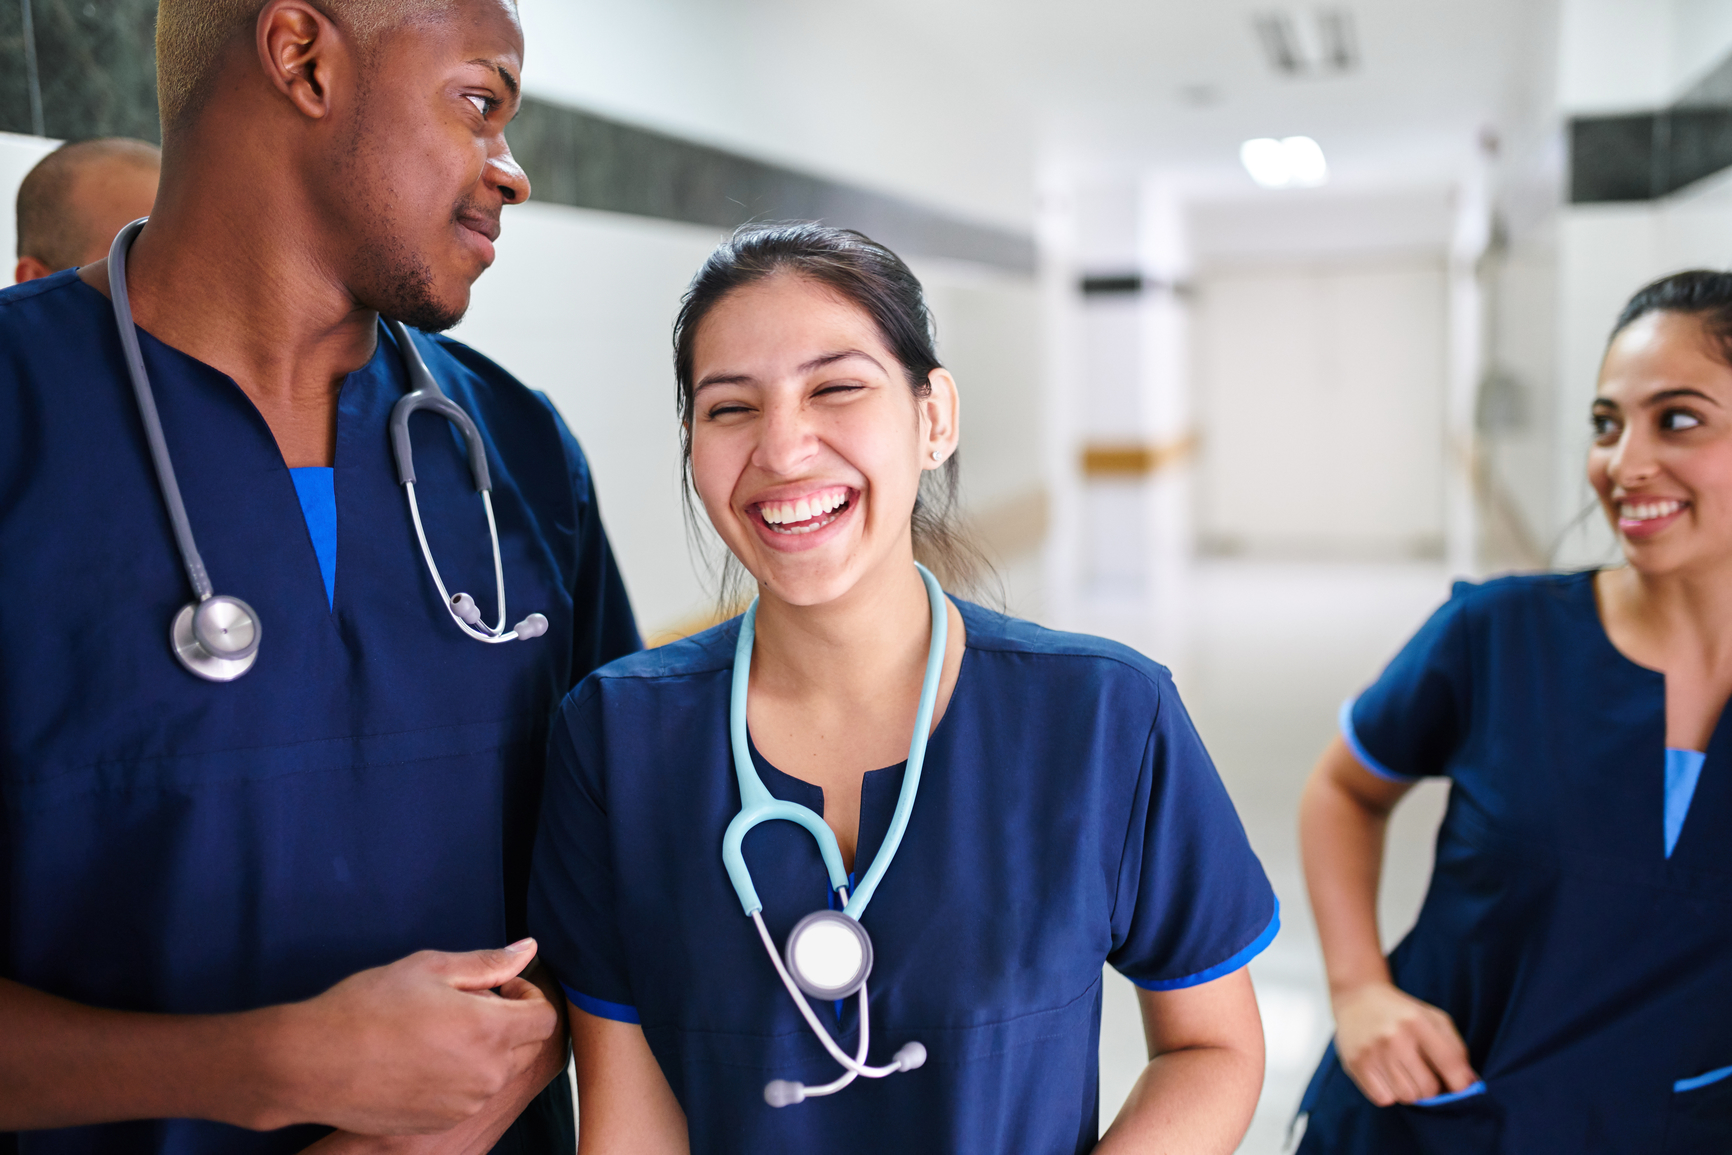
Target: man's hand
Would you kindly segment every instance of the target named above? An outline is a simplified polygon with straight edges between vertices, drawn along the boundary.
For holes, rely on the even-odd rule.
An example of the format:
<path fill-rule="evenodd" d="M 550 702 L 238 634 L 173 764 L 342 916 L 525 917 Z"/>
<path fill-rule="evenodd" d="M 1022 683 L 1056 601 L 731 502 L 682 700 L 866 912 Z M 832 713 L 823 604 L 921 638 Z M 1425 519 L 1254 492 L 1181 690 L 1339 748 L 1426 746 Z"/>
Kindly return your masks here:
<path fill-rule="evenodd" d="M 442 1133 L 477 1113 L 488 1101 L 529 1069 L 559 1025 L 559 1014 L 540 989 L 518 975 L 536 955 L 533 939 L 503 949 L 457 954 L 423 951 L 387 966 L 358 973 L 307 1002 L 272 1009 L 264 1056 L 282 1090 L 276 1110 L 255 1124 L 265 1129 L 309 1120 L 365 1135 Z"/>

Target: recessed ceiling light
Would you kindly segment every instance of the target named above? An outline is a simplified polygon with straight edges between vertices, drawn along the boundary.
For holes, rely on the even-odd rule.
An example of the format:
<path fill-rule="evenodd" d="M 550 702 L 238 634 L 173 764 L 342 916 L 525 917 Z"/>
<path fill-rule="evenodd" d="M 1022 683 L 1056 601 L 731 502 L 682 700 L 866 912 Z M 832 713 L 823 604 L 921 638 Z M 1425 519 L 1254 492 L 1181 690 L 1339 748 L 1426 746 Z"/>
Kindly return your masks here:
<path fill-rule="evenodd" d="M 1311 187 L 1324 184 L 1327 179 L 1327 164 L 1321 148 L 1313 139 L 1303 136 L 1294 136 L 1278 140 L 1271 138 L 1259 138 L 1246 141 L 1241 145 L 1240 156 L 1243 165 L 1256 183 L 1267 188 Z"/>

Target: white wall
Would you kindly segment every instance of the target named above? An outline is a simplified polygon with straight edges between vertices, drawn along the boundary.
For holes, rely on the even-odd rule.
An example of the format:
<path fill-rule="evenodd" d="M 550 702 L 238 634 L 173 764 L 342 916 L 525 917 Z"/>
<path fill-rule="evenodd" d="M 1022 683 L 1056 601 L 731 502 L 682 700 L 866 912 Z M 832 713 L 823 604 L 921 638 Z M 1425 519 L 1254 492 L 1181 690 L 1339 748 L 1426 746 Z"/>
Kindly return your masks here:
<path fill-rule="evenodd" d="M 1732 47 L 1732 7 L 1723 0 L 1562 0 L 1559 44 L 1558 103 L 1568 114 L 1611 113 L 1651 109 L 1667 104 L 1723 59 Z"/>
<path fill-rule="evenodd" d="M 1032 215 L 1033 142 L 1031 117 L 1006 98 L 996 68 L 970 53 L 949 52 L 934 44 L 927 15 L 902 4 L 806 4 L 790 0 L 629 0 L 521 0 L 526 40 L 525 88 L 537 95 L 817 173 L 1026 229 Z"/>

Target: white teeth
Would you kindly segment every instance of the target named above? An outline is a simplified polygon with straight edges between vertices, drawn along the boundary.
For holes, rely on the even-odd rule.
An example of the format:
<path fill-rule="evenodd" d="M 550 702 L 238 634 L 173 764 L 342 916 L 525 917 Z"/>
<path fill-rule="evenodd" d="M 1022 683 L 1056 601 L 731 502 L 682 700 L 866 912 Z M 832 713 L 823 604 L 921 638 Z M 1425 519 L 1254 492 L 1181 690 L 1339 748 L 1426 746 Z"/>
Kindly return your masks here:
<path fill-rule="evenodd" d="M 791 501 L 767 502 L 759 505 L 759 512 L 765 522 L 773 526 L 791 525 L 808 521 L 828 514 L 847 502 L 849 491 L 843 487 L 837 487 Z M 805 532 L 814 526 L 799 530 L 791 530 L 786 532 Z"/>
<path fill-rule="evenodd" d="M 1620 516 L 1626 520 L 1645 521 L 1669 516 L 1683 508 L 1684 503 L 1676 500 L 1634 503 L 1622 503 L 1619 508 Z"/>

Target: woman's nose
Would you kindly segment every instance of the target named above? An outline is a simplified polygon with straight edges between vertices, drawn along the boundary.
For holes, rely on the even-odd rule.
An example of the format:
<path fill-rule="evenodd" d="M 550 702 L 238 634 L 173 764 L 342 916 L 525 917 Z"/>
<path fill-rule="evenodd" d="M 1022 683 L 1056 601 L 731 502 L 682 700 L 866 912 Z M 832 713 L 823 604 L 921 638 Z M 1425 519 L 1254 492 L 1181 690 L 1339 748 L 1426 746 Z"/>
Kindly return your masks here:
<path fill-rule="evenodd" d="M 816 452 L 817 439 L 809 424 L 797 410 L 791 407 L 773 406 L 767 410 L 761 428 L 761 435 L 753 457 L 753 464 L 771 474 L 791 474 L 799 472 Z"/>
<path fill-rule="evenodd" d="M 1633 488 L 1650 480 L 1658 473 L 1658 465 L 1654 458 L 1650 441 L 1633 428 L 1627 430 L 1616 445 L 1609 464 L 1608 475 L 1614 483 L 1626 489 Z"/>

